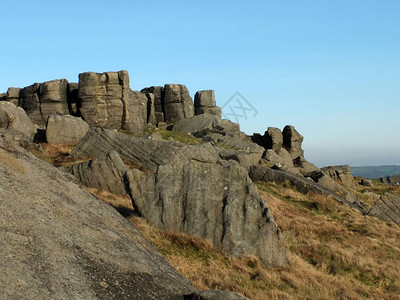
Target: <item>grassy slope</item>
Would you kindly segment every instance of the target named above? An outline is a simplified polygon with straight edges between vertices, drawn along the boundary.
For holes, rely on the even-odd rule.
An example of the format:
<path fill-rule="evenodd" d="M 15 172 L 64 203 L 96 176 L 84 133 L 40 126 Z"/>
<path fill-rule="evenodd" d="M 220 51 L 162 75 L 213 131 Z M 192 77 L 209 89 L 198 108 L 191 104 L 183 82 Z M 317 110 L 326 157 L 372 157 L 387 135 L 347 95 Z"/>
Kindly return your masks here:
<path fill-rule="evenodd" d="M 151 241 L 171 264 L 182 273 L 199 289 L 217 288 L 239 292 L 253 299 L 400 299 L 400 228 L 396 225 L 384 222 L 376 218 L 365 216 L 326 197 L 311 194 L 303 195 L 294 191 L 288 186 L 272 184 L 257 184 L 262 196 L 268 204 L 285 237 L 286 247 L 291 265 L 280 269 L 265 269 L 256 257 L 231 258 L 224 253 L 215 249 L 209 242 L 188 234 L 173 232 L 165 233 L 150 227 L 145 220 L 134 216 L 129 196 L 119 196 L 92 189 L 89 190 L 115 207 L 135 225 L 147 239 Z M 74 162 L 69 160 L 70 147 L 48 146 L 45 153 L 40 155 L 47 160 L 57 165 L 67 165 Z M 400 188 L 387 186 L 382 184 L 376 184 L 373 188 L 359 187 L 360 196 L 366 191 L 380 194 L 389 189 L 392 193 L 400 195 Z M 370 206 L 374 201 L 369 201 Z"/>

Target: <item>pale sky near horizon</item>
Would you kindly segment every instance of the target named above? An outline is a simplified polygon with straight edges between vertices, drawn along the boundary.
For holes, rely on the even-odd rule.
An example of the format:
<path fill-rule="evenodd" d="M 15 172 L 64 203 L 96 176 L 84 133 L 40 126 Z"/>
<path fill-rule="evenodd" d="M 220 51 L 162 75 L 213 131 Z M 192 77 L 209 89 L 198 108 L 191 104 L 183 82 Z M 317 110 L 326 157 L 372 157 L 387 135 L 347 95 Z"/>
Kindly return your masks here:
<path fill-rule="evenodd" d="M 400 164 L 400 128 L 399 124 L 400 106 L 400 1 L 375 0 L 243 1 L 92 1 L 43 1 L 1 0 L 0 92 L 5 92 L 9 86 L 24 87 L 33 83 L 62 78 L 75 82 L 80 72 L 93 71 L 98 72 L 128 70 L 131 78 L 131 89 L 138 90 L 146 86 L 170 83 L 181 83 L 186 85 L 193 97 L 197 90 L 215 89 L 217 105 L 224 106 L 224 113 L 234 121 L 234 116 L 228 116 L 232 109 L 239 115 L 236 100 L 226 103 L 238 91 L 243 97 L 240 103 L 249 109 L 246 117 L 237 119 L 245 133 L 264 132 L 269 126 L 281 128 L 288 124 L 294 125 L 304 137 L 305 158 L 319 166 L 342 164 L 369 165 Z"/>

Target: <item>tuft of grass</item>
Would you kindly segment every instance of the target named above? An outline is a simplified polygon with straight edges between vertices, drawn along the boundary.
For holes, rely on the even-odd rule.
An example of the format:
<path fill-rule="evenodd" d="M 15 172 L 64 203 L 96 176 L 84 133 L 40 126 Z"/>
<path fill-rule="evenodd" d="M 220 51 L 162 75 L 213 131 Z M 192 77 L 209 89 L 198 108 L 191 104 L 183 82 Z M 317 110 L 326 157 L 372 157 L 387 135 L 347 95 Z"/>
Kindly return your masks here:
<path fill-rule="evenodd" d="M 38 151 L 34 149 L 29 149 L 34 155 L 43 160 L 57 167 L 64 166 L 70 166 L 77 163 L 89 160 L 91 159 L 84 159 L 71 157 L 70 154 L 75 145 L 68 144 L 57 144 L 51 145 L 46 143 L 42 143 L 43 152 Z"/>

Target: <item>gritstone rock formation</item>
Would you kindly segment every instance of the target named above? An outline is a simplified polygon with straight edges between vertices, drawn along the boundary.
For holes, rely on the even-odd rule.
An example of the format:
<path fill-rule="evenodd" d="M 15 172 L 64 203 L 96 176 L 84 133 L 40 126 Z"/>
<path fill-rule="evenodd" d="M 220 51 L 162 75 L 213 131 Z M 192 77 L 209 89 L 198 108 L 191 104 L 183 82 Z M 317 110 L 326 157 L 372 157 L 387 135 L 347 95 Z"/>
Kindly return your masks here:
<path fill-rule="evenodd" d="M 197 294 L 192 285 L 180 274 L 169 265 L 150 243 L 145 240 L 132 225 L 110 206 L 80 188 L 70 180 L 69 176 L 23 150 L 7 144 L 0 139 L 0 172 L 2 180 L 0 182 L 1 243 L 0 284 L 2 299 L 183 299 L 185 295 Z"/>
<path fill-rule="evenodd" d="M 79 117 L 75 117 L 68 115 L 63 116 L 57 115 L 51 115 L 48 119 L 46 129 L 46 139 L 49 144 L 74 144 L 79 143 L 80 139 L 84 137 L 89 129 L 89 125 Z"/>
<path fill-rule="evenodd" d="M 390 193 L 386 193 L 380 197 L 370 209 L 367 214 L 369 215 L 375 216 L 389 222 L 392 221 L 396 223 L 396 224 L 400 226 L 400 198 Z"/>
<path fill-rule="evenodd" d="M 19 107 L 16 107 L 13 103 L 9 102 L 1 101 L 0 104 L 0 128 L 2 128 L 17 131 L 23 133 L 28 139 L 28 140 L 32 141 L 37 131 L 36 127 L 29 118 L 26 114 L 24 110 Z"/>

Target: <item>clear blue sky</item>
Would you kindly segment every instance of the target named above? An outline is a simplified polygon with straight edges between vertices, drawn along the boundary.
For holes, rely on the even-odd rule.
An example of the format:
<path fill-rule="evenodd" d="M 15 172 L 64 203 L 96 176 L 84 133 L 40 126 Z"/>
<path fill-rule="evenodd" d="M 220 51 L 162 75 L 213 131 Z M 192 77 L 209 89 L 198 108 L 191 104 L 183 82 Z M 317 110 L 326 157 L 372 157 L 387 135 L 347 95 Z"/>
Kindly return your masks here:
<path fill-rule="evenodd" d="M 282 128 L 287 124 L 294 125 L 305 138 L 303 145 L 306 158 L 319 166 L 338 164 L 365 165 L 400 164 L 400 1 L 356 0 L 325 0 L 303 1 L 287 0 L 265 1 L 75 1 L 35 1 L 1 0 L 0 92 L 5 92 L 9 86 L 23 87 L 35 83 L 60 78 L 76 81 L 79 73 L 87 71 L 103 72 L 127 69 L 131 75 L 131 89 L 140 89 L 146 86 L 170 83 L 182 83 L 187 85 L 192 95 L 198 90 L 215 89 L 217 104 L 221 106 L 238 90 L 259 113 L 239 121 L 245 133 L 264 132 L 268 126 Z"/>

